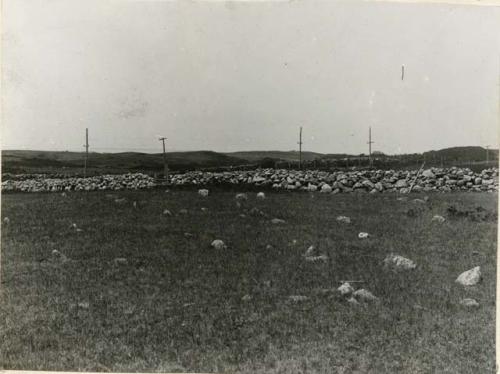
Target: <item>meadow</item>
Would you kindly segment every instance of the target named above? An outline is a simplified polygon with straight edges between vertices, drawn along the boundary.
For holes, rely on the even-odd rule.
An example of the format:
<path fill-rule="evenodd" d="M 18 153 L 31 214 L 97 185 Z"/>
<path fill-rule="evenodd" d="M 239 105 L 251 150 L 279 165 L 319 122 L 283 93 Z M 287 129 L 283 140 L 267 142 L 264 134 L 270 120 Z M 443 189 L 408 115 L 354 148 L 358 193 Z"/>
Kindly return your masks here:
<path fill-rule="evenodd" d="M 449 215 L 450 205 L 463 209 L 481 208 L 496 215 L 497 193 L 433 193 L 425 204 L 412 201 L 424 195 L 385 194 L 338 194 L 266 192 L 266 200 L 257 200 L 254 192 L 248 192 L 248 199 L 237 207 L 234 190 L 211 190 L 209 197 L 201 197 L 192 189 L 153 190 L 143 191 L 50 193 L 2 194 L 2 230 L 0 324 L 0 365 L 5 369 L 108 371 L 216 372 L 247 373 L 495 373 L 495 303 L 497 220 Z M 356 280 L 355 287 L 367 289 L 379 298 L 378 302 L 351 305 L 336 292 L 342 280 Z M 392 252 L 406 257 L 418 264 L 415 270 L 393 271 L 383 268 L 383 259 Z M 477 286 L 464 287 L 454 282 L 459 274 L 475 266 L 481 266 L 482 280 Z M 303 255 L 311 244 L 328 257 L 327 261 L 307 262 Z M 480 303 L 478 308 L 466 308 L 459 303 L 462 298 L 474 298 Z M 228 248 L 217 250 L 209 245 L 215 239 L 223 240 Z M 338 215 L 350 216 L 351 224 L 336 221 Z M 443 223 L 431 221 L 436 213 L 447 218 Z M 271 224 L 271 218 L 282 218 L 286 223 Z M 371 235 L 366 239 L 357 238 L 361 230 Z M 52 254 L 53 250 L 67 257 L 66 261 Z"/>

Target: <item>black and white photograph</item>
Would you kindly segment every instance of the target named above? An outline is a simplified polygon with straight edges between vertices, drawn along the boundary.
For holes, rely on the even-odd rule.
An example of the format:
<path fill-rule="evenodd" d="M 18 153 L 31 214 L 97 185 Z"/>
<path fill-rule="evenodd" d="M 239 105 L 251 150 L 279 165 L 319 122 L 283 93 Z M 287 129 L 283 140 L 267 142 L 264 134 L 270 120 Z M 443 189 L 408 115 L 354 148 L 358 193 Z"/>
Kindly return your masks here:
<path fill-rule="evenodd" d="M 0 371 L 155 373 L 233 373 L 238 374 L 495 373 L 500 101 L 500 1 L 229 0 L 1 0 L 1 128 Z"/>

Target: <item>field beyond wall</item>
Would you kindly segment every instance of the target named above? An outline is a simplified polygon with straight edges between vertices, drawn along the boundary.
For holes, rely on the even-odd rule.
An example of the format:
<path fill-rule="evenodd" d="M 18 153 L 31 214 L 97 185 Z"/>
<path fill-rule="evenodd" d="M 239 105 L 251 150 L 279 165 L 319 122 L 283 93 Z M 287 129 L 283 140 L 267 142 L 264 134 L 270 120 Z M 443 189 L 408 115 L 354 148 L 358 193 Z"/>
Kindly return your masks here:
<path fill-rule="evenodd" d="M 254 192 L 237 208 L 234 191 L 212 190 L 207 198 L 199 197 L 195 190 L 157 190 L 141 191 L 99 192 L 41 193 L 11 193 L 2 195 L 2 230 L 0 322 L 0 368 L 9 369 L 88 371 L 161 371 L 279 373 L 495 373 L 495 303 L 497 220 L 465 216 L 449 216 L 447 208 L 453 205 L 464 211 L 481 207 L 488 213 L 497 214 L 497 193 L 431 193 L 426 204 L 413 202 L 424 194 L 406 194 L 407 201 L 399 201 L 401 194 L 339 194 L 268 192 L 265 200 L 257 200 Z M 341 280 L 360 280 L 354 287 L 367 289 L 379 298 L 379 303 L 350 305 L 335 292 Z M 392 252 L 409 258 L 417 264 L 417 269 L 396 273 L 383 268 L 382 261 Z M 476 286 L 465 288 L 454 283 L 459 273 L 479 265 L 484 279 Z M 328 257 L 327 262 L 306 262 L 303 255 L 311 244 Z M 479 308 L 465 308 L 458 303 L 464 298 L 475 298 L 479 303 Z M 215 239 L 223 240 L 228 248 L 217 251 L 209 245 Z M 338 215 L 350 216 L 351 224 L 336 221 Z M 447 218 L 442 224 L 431 220 L 436 213 Z M 61 261 L 51 254 L 57 250 L 69 260 Z M 366 240 L 357 239 L 361 230 L 372 235 Z M 296 303 L 288 298 L 292 295 L 308 297 Z M 272 217 L 286 220 L 283 224 L 270 224 Z M 173 215 L 169 216 L 162 213 L 167 208 Z"/>

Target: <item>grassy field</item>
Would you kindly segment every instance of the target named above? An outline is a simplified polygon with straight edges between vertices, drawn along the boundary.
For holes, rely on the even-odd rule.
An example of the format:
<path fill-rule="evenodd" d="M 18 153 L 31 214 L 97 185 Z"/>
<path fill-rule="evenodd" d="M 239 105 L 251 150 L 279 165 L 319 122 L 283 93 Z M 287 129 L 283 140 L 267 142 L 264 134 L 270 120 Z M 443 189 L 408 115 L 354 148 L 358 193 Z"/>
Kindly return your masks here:
<path fill-rule="evenodd" d="M 233 192 L 213 190 L 208 198 L 199 197 L 195 191 L 159 190 L 110 193 L 30 194 L 6 194 L 2 196 L 2 215 L 11 221 L 2 223 L 2 253 L 0 319 L 0 362 L 5 369 L 30 369 L 115 371 L 185 371 L 267 373 L 494 373 L 494 353 L 496 254 L 496 221 L 473 221 L 466 217 L 449 218 L 442 224 L 430 221 L 434 214 L 445 215 L 449 205 L 484 208 L 496 212 L 497 194 L 431 194 L 423 208 L 411 200 L 422 195 L 411 195 L 408 201 L 397 201 L 398 195 L 330 195 L 302 193 L 267 193 L 267 199 L 258 202 L 254 194 L 238 209 Z M 380 298 L 379 303 L 350 305 L 334 291 L 344 279 L 365 281 L 355 285 L 367 289 Z M 381 261 L 392 252 L 415 260 L 417 269 L 405 272 L 384 271 Z M 479 265 L 484 276 L 480 284 L 466 289 L 454 282 L 459 273 Z M 313 244 L 329 257 L 328 262 L 307 263 L 302 254 Z M 480 308 L 468 309 L 458 304 L 463 297 L 476 298 Z M 209 246 L 213 239 L 223 239 L 228 248 L 218 251 Z M 59 261 L 50 254 L 55 248 L 70 260 Z M 349 224 L 335 221 L 337 215 L 348 215 L 353 221 Z M 290 294 L 309 297 L 301 302 L 290 301 Z M 356 236 L 362 230 L 372 235 L 363 241 Z M 283 218 L 287 223 L 272 225 L 270 218 Z M 255 206 L 268 216 L 247 212 Z M 163 209 L 170 209 L 172 216 L 162 215 Z M 114 198 L 127 198 L 119 204 Z"/>

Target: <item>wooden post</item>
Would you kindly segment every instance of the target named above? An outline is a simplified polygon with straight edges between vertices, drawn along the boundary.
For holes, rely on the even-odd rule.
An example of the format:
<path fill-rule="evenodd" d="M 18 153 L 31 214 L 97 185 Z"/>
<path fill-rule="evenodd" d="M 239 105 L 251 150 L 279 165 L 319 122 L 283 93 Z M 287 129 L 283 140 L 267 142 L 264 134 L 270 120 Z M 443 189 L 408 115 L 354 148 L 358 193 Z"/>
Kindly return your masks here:
<path fill-rule="evenodd" d="M 88 154 L 89 145 L 88 142 L 88 128 L 86 128 L 86 142 L 84 146 L 86 149 L 84 165 L 84 177 L 86 177 L 87 173 Z"/>
<path fill-rule="evenodd" d="M 166 156 L 165 140 L 168 138 L 164 137 L 160 137 L 159 140 L 162 141 L 163 145 L 163 152 L 164 170 L 164 176 L 166 180 L 166 184 L 168 185 L 169 183 L 169 171 Z"/>
<path fill-rule="evenodd" d="M 302 135 L 302 127 L 300 127 L 299 134 L 299 140 L 298 145 L 299 143 L 299 169 L 302 169 Z"/>

